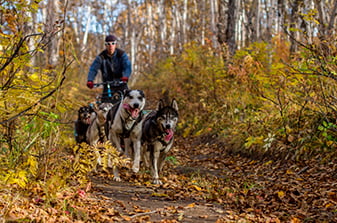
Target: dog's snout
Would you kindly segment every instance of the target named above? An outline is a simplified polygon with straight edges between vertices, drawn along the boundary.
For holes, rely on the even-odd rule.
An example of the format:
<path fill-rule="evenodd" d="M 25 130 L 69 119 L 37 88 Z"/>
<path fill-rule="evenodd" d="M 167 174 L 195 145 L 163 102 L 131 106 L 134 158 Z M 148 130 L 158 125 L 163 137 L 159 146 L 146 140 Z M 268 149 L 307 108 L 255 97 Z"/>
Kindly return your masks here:
<path fill-rule="evenodd" d="M 170 124 L 166 124 L 165 127 L 166 129 L 170 129 L 171 127 L 171 125 Z"/>
<path fill-rule="evenodd" d="M 134 103 L 133 106 L 133 108 L 139 108 L 139 104 L 138 103 Z"/>

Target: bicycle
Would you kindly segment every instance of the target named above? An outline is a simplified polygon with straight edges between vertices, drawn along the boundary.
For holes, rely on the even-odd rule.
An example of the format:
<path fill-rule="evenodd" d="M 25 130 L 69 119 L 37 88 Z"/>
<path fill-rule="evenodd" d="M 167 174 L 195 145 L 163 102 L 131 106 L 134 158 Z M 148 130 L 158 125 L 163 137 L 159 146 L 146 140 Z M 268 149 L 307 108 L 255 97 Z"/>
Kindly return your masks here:
<path fill-rule="evenodd" d="M 96 104 L 100 104 L 106 102 L 110 103 L 115 104 L 123 100 L 124 94 L 124 90 L 127 89 L 128 89 L 127 82 L 120 80 L 114 80 L 112 81 L 108 81 L 100 83 L 95 83 L 94 86 L 96 88 L 102 86 L 103 86 L 103 92 L 100 94 L 96 96 Z"/>

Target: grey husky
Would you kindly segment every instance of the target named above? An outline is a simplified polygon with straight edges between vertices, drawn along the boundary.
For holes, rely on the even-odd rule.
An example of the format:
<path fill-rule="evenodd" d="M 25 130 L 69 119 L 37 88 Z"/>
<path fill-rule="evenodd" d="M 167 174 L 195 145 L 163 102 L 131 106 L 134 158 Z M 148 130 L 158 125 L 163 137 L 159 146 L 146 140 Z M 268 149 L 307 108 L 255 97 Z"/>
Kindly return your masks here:
<path fill-rule="evenodd" d="M 159 178 L 159 174 L 163 167 L 165 159 L 173 144 L 174 140 L 174 134 L 177 122 L 178 122 L 178 107 L 177 103 L 175 99 L 173 99 L 170 105 L 165 105 L 163 100 L 159 101 L 157 109 L 146 115 L 143 122 L 142 127 L 142 156 L 147 167 L 150 166 L 152 178 L 154 184 L 163 184 Z"/>
<path fill-rule="evenodd" d="M 96 146 L 99 142 L 103 144 L 106 140 L 107 142 L 107 137 L 105 128 L 105 124 L 107 119 L 107 117 L 109 110 L 113 107 L 113 103 L 102 103 L 97 107 L 99 108 L 94 108 L 94 111 L 92 121 L 87 130 L 86 135 L 87 143 L 92 146 Z M 102 155 L 100 155 L 104 152 L 104 148 L 100 147 L 96 147 L 98 148 L 95 148 L 95 153 L 97 157 L 97 164 L 101 166 L 103 165 L 102 162 Z M 112 168 L 112 164 L 108 167 Z M 97 171 L 96 167 L 94 171 Z"/>
<path fill-rule="evenodd" d="M 139 169 L 141 153 L 141 124 L 143 119 L 143 115 L 142 111 L 145 106 L 145 96 L 143 91 L 139 90 L 126 90 L 123 100 L 118 104 L 115 105 L 110 111 L 108 115 L 109 131 L 109 139 L 115 146 L 118 151 L 125 154 L 127 156 L 132 156 L 133 164 L 132 168 L 133 172 L 138 173 Z M 120 179 L 117 168 L 115 166 L 114 171 L 114 180 L 120 181 Z"/>

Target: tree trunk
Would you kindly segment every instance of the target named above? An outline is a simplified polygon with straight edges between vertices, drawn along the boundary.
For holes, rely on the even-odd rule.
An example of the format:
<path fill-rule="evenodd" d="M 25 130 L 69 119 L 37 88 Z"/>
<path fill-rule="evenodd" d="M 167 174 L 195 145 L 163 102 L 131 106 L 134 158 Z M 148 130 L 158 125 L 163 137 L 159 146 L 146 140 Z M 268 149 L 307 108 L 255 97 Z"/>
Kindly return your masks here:
<path fill-rule="evenodd" d="M 236 33 L 236 27 L 235 29 L 237 19 L 236 18 L 236 11 L 237 9 L 236 4 L 236 0 L 229 0 L 228 3 L 228 16 L 226 34 L 226 41 L 228 45 L 229 53 L 232 55 L 234 55 L 236 48 L 236 41 L 235 37 Z"/>
<path fill-rule="evenodd" d="M 290 51 L 293 52 L 297 51 L 297 37 L 298 31 L 295 31 L 298 26 L 298 19 L 299 9 L 300 5 L 304 2 L 301 0 L 295 0 L 293 5 L 291 9 L 290 27 L 290 31 L 291 39 L 290 37 L 291 44 Z"/>
<path fill-rule="evenodd" d="M 57 32 L 58 31 L 58 27 L 57 21 L 58 23 L 59 2 L 54 0 L 48 0 L 47 6 L 46 25 L 46 29 L 45 31 L 48 36 L 48 38 L 50 42 L 47 48 L 47 58 L 48 64 L 50 67 L 54 67 L 57 65 L 59 57 L 59 40 Z"/>

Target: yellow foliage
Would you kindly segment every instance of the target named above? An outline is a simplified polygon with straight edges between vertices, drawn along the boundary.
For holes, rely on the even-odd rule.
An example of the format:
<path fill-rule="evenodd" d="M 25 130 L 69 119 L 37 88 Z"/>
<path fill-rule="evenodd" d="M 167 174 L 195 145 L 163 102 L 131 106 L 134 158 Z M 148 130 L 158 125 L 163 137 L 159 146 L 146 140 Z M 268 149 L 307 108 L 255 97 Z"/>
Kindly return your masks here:
<path fill-rule="evenodd" d="M 19 170 L 17 171 L 9 171 L 6 173 L 4 173 L 4 176 L 1 176 L 2 180 L 7 184 L 11 185 L 15 184 L 23 188 L 25 187 L 28 181 L 28 176 L 27 178 L 28 172 L 25 170 Z"/>
<path fill-rule="evenodd" d="M 254 145 L 262 145 L 263 143 L 263 141 L 264 137 L 262 136 L 256 137 L 250 136 L 246 139 L 246 143 L 243 145 L 247 148 L 249 148 Z"/>
<path fill-rule="evenodd" d="M 37 156 L 30 155 L 27 160 L 27 164 L 29 169 L 29 171 L 33 176 L 37 176 L 38 166 L 38 161 L 36 157 Z"/>
<path fill-rule="evenodd" d="M 86 178 L 88 173 L 94 170 L 97 170 L 97 166 L 99 157 L 101 158 L 102 162 L 102 166 L 103 170 L 108 171 L 108 168 L 111 168 L 115 166 L 122 167 L 120 166 L 125 166 L 130 163 L 130 159 L 122 156 L 120 154 L 114 146 L 112 146 L 111 142 L 108 141 L 103 143 L 98 143 L 97 145 L 91 146 L 85 143 L 73 146 L 73 150 L 75 155 L 75 160 L 73 164 L 73 169 L 75 173 L 79 173 L 83 178 Z"/>
<path fill-rule="evenodd" d="M 130 159 L 125 157 L 122 157 L 116 148 L 113 146 L 112 145 L 110 141 L 107 141 L 103 143 L 100 143 L 92 147 L 94 149 L 92 150 L 99 151 L 95 154 L 99 153 L 102 157 L 102 165 L 104 170 L 107 170 L 107 168 L 111 168 L 115 166 L 122 167 L 120 166 L 125 166 L 129 163 Z"/>

